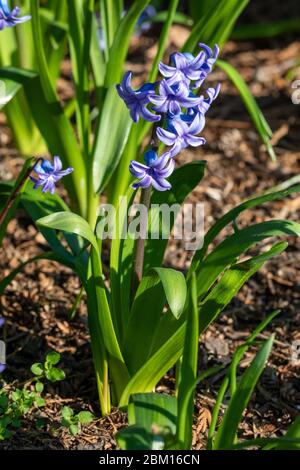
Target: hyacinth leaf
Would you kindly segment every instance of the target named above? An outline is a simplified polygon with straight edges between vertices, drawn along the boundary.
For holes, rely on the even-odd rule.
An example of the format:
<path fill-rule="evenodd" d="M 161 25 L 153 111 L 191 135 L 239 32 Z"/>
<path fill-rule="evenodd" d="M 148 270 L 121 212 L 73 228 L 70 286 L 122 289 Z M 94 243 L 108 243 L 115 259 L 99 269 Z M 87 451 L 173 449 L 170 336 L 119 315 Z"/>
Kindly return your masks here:
<path fill-rule="evenodd" d="M 60 211 L 69 211 L 69 209 L 65 202 L 56 194 L 52 195 L 47 193 L 38 192 L 32 188 L 32 185 L 27 185 L 26 189 L 22 195 L 20 202 L 21 205 L 34 223 L 41 218 Z M 71 251 L 71 253 L 66 249 L 60 238 L 55 232 L 54 230 L 42 227 L 38 229 L 50 245 L 51 249 L 68 261 L 72 261 L 72 254 L 77 256 L 83 252 L 84 242 L 74 233 L 65 233 L 64 237 Z"/>
<path fill-rule="evenodd" d="M 285 34 L 294 32 L 299 31 L 300 27 L 300 17 L 289 19 L 269 22 L 256 24 L 245 24 L 241 26 L 237 26 L 231 34 L 231 38 L 238 41 L 255 39 L 270 38 Z"/>
<path fill-rule="evenodd" d="M 150 393 L 144 394 L 140 393 L 132 395 L 128 408 L 128 413 L 129 427 L 119 432 L 116 437 L 118 443 L 123 450 L 135 450 L 139 449 L 148 450 L 162 449 L 164 445 L 164 435 L 174 435 L 176 431 L 177 405 L 176 397 L 163 394 Z M 153 432 L 153 427 L 157 428 L 155 434 Z"/>
<path fill-rule="evenodd" d="M 103 35 L 105 46 L 105 50 L 106 60 L 108 60 L 109 54 L 109 50 L 112 45 L 116 32 L 122 16 L 123 10 L 123 0 L 114 0 L 112 3 L 111 0 L 102 0 L 100 4 L 101 23 L 102 27 Z"/>
<path fill-rule="evenodd" d="M 220 411 L 223 401 L 229 385 L 230 383 L 230 396 L 232 397 L 236 390 L 237 378 L 237 369 L 240 362 L 245 353 L 248 351 L 249 347 L 253 345 L 257 337 L 266 327 L 280 312 L 281 311 L 277 310 L 268 315 L 255 329 L 244 343 L 236 349 L 231 363 L 228 371 L 220 387 L 213 410 L 211 421 L 208 434 L 208 439 L 206 447 L 207 450 L 212 450 L 213 446 L 213 441 Z"/>
<path fill-rule="evenodd" d="M 245 201 L 228 212 L 217 221 L 208 231 L 205 236 L 203 247 L 199 250 L 195 252 L 189 272 L 189 276 L 194 271 L 198 269 L 206 253 L 209 246 L 226 226 L 231 222 L 236 220 L 238 218 L 239 214 L 248 209 L 270 202 L 283 199 L 294 193 L 300 191 L 300 185 L 293 185 L 296 181 L 289 180 L 278 186 L 280 187 L 272 188 L 265 193 Z"/>
<path fill-rule="evenodd" d="M 256 101 L 244 80 L 237 70 L 230 64 L 222 60 L 218 60 L 217 64 L 228 76 L 238 90 L 245 105 L 260 136 L 262 140 L 265 145 L 270 156 L 273 161 L 276 160 L 276 155 L 272 146 L 270 138 L 272 137 L 272 131 L 269 126 L 262 112 L 256 102 Z"/>
<path fill-rule="evenodd" d="M 1 245 L 6 232 L 7 225 L 14 216 L 19 204 L 20 199 L 28 181 L 29 174 L 33 164 L 34 164 L 35 160 L 36 159 L 32 158 L 27 160 L 24 164 L 22 169 L 15 183 L 11 188 L 6 201 L 6 204 L 10 204 L 10 206 L 6 214 L 6 215 L 2 221 L 0 228 L 0 245 Z M 14 198 L 10 202 L 10 196 L 12 196 L 15 191 L 18 191 Z"/>
<path fill-rule="evenodd" d="M 2 75 L 2 70 L 0 70 L 0 75 L 1 79 L 0 86 L 0 110 L 4 107 L 12 100 L 22 87 L 22 83 L 16 81 L 11 78 L 3 76 Z"/>
<path fill-rule="evenodd" d="M 191 279 L 189 289 L 189 298 L 184 345 L 180 371 L 180 378 L 178 390 L 178 413 L 177 440 L 183 445 L 183 449 L 190 449 L 192 445 L 192 432 L 194 404 L 194 393 L 190 393 L 190 390 L 195 391 L 194 385 L 197 375 L 198 363 L 199 336 L 197 294 L 197 290 L 196 277 L 194 273 Z M 187 403 L 186 401 L 187 394 L 189 398 Z"/>
<path fill-rule="evenodd" d="M 117 338 L 107 298 L 102 269 L 101 259 L 100 257 L 99 250 L 93 246 L 91 250 L 91 275 L 89 281 L 89 287 L 87 293 L 89 296 L 93 289 L 95 294 L 92 312 L 89 308 L 89 315 L 93 315 L 95 323 L 99 329 L 100 334 L 98 337 L 98 341 L 103 341 L 107 352 L 112 380 L 117 399 L 119 399 L 126 383 L 128 382 L 129 376 Z"/>
<path fill-rule="evenodd" d="M 144 427 L 140 426 L 133 425 L 123 429 L 115 435 L 118 445 L 121 450 L 127 451 L 134 450 L 158 450 L 157 444 L 158 446 L 158 440 L 159 436 L 155 436 L 152 432 L 147 431 Z M 160 445 L 159 449 L 161 449 Z"/>
<path fill-rule="evenodd" d="M 128 211 L 132 204 L 135 194 L 134 190 L 130 187 L 127 192 L 125 198 L 121 198 L 117 206 L 115 231 L 116 235 L 111 242 L 110 261 L 110 274 L 112 314 L 118 338 L 122 338 L 129 315 L 130 303 L 130 294 L 133 256 L 132 258 L 135 240 L 129 237 L 122 237 L 123 228 L 127 228 Z M 118 314 L 122 311 L 122 315 Z"/>
<path fill-rule="evenodd" d="M 132 123 L 130 116 L 124 102 L 120 99 L 114 85 L 108 89 L 104 102 L 98 129 L 96 135 L 95 145 L 93 155 L 93 173 L 94 191 L 99 192 L 105 187 L 116 168 L 119 162 L 125 146 L 130 130 Z"/>
<path fill-rule="evenodd" d="M 119 83 L 121 78 L 123 67 L 134 28 L 140 15 L 150 2 L 150 0 L 135 0 L 125 16 L 121 20 L 115 35 L 114 40 L 110 49 L 105 80 L 105 84 L 107 88 L 111 85 Z"/>
<path fill-rule="evenodd" d="M 131 398 L 128 408 L 128 419 L 130 425 L 141 425 L 150 432 L 154 423 L 162 427 L 168 427 L 173 434 L 176 430 L 176 424 L 177 408 L 176 397 L 163 394 L 150 393 L 148 394 L 134 394 Z"/>
<path fill-rule="evenodd" d="M 66 117 L 59 101 L 48 103 L 45 98 L 39 77 L 34 72 L 10 67 L 0 68 L 0 80 L 9 79 L 17 83 L 22 85 L 27 99 L 30 104 L 31 113 L 39 129 L 41 134 L 44 138 L 52 155 L 60 155 L 64 166 L 72 166 L 75 170 L 69 177 L 65 178 L 64 183 L 73 199 L 75 204 L 79 205 L 81 211 L 84 212 L 86 205 L 86 199 L 85 192 L 86 188 L 84 163 L 74 134 L 69 121 Z"/>
<path fill-rule="evenodd" d="M 207 327 L 219 314 L 228 304 L 241 288 L 248 279 L 268 260 L 282 252 L 286 247 L 286 243 L 279 243 L 272 248 L 267 252 L 244 262 L 239 263 L 228 269 L 219 282 L 202 305 L 199 312 L 199 334 L 202 334 Z M 153 351 L 155 351 L 147 361 L 131 379 L 123 393 L 120 402 L 120 406 L 126 406 L 131 394 L 139 392 L 150 392 L 167 371 L 175 364 L 182 354 L 183 348 L 184 338 L 186 323 L 182 321 L 180 326 L 176 326 L 175 332 L 169 331 L 167 341 L 165 334 L 163 341 L 158 344 Z M 204 320 L 201 319 L 204 315 Z"/>
<path fill-rule="evenodd" d="M 169 268 L 153 268 L 143 278 L 138 288 L 132 307 L 124 342 L 124 354 L 130 373 L 133 374 L 145 363 L 149 356 L 155 335 L 164 306 L 166 302 L 175 318 L 179 318 L 183 311 L 186 301 L 187 289 L 185 279 L 182 273 Z M 141 322 L 141 315 L 144 320 Z M 139 351 L 138 355 L 135 351 Z"/>
<path fill-rule="evenodd" d="M 231 448 L 234 443 L 238 427 L 241 420 L 243 412 L 247 406 L 254 389 L 265 366 L 271 351 L 274 339 L 272 335 L 263 345 L 248 368 L 244 373 L 241 378 L 238 386 L 236 392 L 231 399 L 216 436 L 213 447 L 214 450 L 222 450 Z"/>
<path fill-rule="evenodd" d="M 197 275 L 198 297 L 202 298 L 224 270 L 228 266 L 234 263 L 239 256 L 247 251 L 253 245 L 269 237 L 287 235 L 300 236 L 300 224 L 291 221 L 277 220 L 272 220 L 253 225 L 244 229 L 238 231 L 226 239 L 221 243 L 204 259 L 199 267 L 196 271 Z"/>
<path fill-rule="evenodd" d="M 279 442 L 276 446 L 276 450 L 300 450 L 300 416 L 298 416 L 288 429 L 284 437 L 287 439 L 294 439 L 295 441 L 296 442 L 286 442 L 288 441 Z M 297 443 L 296 441 L 297 439 L 298 441 Z"/>
<path fill-rule="evenodd" d="M 45 227 L 53 229 L 76 234 L 80 236 L 89 242 L 94 247 L 97 252 L 99 252 L 99 248 L 97 242 L 97 240 L 90 226 L 87 221 L 75 213 L 65 211 L 63 212 L 57 212 L 52 214 L 48 216 L 43 217 L 37 220 L 36 223 L 39 227 Z"/>
<path fill-rule="evenodd" d="M 147 82 L 153 82 L 156 78 L 158 71 L 158 66 L 159 62 L 163 59 L 163 57 L 167 43 L 169 30 L 174 20 L 179 1 L 180 0 L 171 0 L 169 5 L 167 17 L 165 21 L 159 38 L 158 49 L 157 53 L 154 59 L 149 77 Z"/>
<path fill-rule="evenodd" d="M 190 192 L 198 185 L 203 178 L 206 164 L 206 161 L 196 161 L 177 168 L 170 177 L 169 180 L 172 186 L 169 192 L 153 192 L 151 200 L 151 207 L 149 215 L 149 219 L 154 226 L 158 225 L 161 214 L 158 206 L 165 204 L 171 207 L 174 204 L 181 205 Z M 153 239 L 149 238 L 146 240 L 145 257 L 144 266 L 145 264 L 145 270 L 153 266 L 161 265 L 169 237 L 162 239 L 161 234 L 165 231 L 171 230 L 174 223 L 174 217 L 172 217 L 168 224 L 171 227 L 161 227 L 160 230 L 159 239 Z M 154 203 L 157 207 L 153 207 Z"/>
<path fill-rule="evenodd" d="M 219 0 L 217 7 L 211 2 L 205 5 L 205 10 L 193 27 L 191 32 L 183 48 L 183 52 L 194 52 L 199 42 L 199 38 L 201 38 L 201 42 L 205 43 L 212 47 L 217 44 L 222 47 L 230 35 L 236 21 L 249 2 L 249 0 Z"/>

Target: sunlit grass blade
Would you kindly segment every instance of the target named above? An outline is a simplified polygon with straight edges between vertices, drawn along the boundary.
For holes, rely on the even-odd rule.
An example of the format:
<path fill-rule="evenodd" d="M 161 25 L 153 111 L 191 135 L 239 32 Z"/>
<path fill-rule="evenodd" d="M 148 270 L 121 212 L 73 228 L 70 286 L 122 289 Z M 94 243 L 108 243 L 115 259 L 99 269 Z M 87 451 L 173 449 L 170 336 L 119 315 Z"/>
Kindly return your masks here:
<path fill-rule="evenodd" d="M 171 311 L 175 318 L 179 318 L 182 313 L 185 306 L 187 291 L 185 279 L 182 273 L 169 268 L 153 268 L 144 276 L 138 288 L 132 307 L 125 336 L 124 345 L 124 356 L 130 372 L 132 375 L 146 362 L 149 357 L 154 338 L 165 303 L 167 302 Z"/>
<path fill-rule="evenodd" d="M 241 13 L 246 7 L 250 0 L 220 0 L 217 5 L 205 5 L 205 10 L 198 21 L 194 25 L 190 35 L 183 47 L 183 51 L 188 52 L 194 52 L 199 42 L 203 42 L 213 47 L 216 42 L 221 48 L 230 35 L 236 21 Z"/>
<path fill-rule="evenodd" d="M 257 196 L 243 202 L 228 212 L 217 221 L 208 231 L 205 236 L 203 247 L 195 252 L 189 272 L 189 276 L 194 270 L 197 270 L 208 249 L 209 246 L 220 232 L 231 222 L 236 220 L 239 214 L 245 210 L 253 208 L 271 201 L 284 199 L 295 192 L 300 192 L 300 185 L 290 186 L 291 181 L 289 180 L 278 187 L 272 188 L 263 194 Z M 282 189 L 282 185 L 284 185 L 287 184 L 287 188 Z"/>
<path fill-rule="evenodd" d="M 272 336 L 265 342 L 248 368 L 242 376 L 235 393 L 231 399 L 227 410 L 223 418 L 214 441 L 213 450 L 230 449 L 235 442 L 236 433 L 241 420 L 243 411 L 245 410 L 260 376 L 265 366 L 273 345 L 274 337 Z"/>
<path fill-rule="evenodd" d="M 162 204 L 167 204 L 171 209 L 173 204 L 181 205 L 185 199 L 200 182 L 203 179 L 206 163 L 205 161 L 194 161 L 194 162 L 184 165 L 176 169 L 169 180 L 172 186 L 169 192 L 153 192 L 151 200 L 151 206 L 149 214 L 149 228 L 154 231 L 155 227 L 158 232 L 158 239 L 150 238 L 146 241 L 145 254 L 145 270 L 152 266 L 157 266 L 162 263 L 169 236 L 168 232 L 171 231 L 176 218 L 171 213 L 171 220 L 164 220 L 161 210 Z"/>
<path fill-rule="evenodd" d="M 198 296 L 202 298 L 224 270 L 228 266 L 236 262 L 240 255 L 245 253 L 250 247 L 269 237 L 287 235 L 300 236 L 300 225 L 291 221 L 279 220 L 272 220 L 249 226 L 243 229 L 239 230 L 232 235 L 228 237 L 222 242 L 206 257 L 195 271 L 197 274 Z"/>
<path fill-rule="evenodd" d="M 155 386 L 164 374 L 176 363 L 182 354 L 186 324 L 183 321 L 180 326 L 168 323 L 166 328 L 161 332 L 156 344 L 154 346 L 152 356 L 139 370 L 131 379 L 124 391 L 120 401 L 120 406 L 126 405 L 131 394 L 139 392 L 150 392 Z M 231 267 L 226 273 L 200 308 L 199 313 L 199 333 L 202 334 L 209 325 L 227 305 L 245 283 L 267 260 L 280 253 L 286 248 L 287 243 L 279 243 L 262 255 L 255 257 Z"/>
<path fill-rule="evenodd" d="M 189 288 L 189 299 L 184 346 L 183 351 L 183 355 L 181 365 L 180 381 L 178 391 L 178 411 L 177 434 L 177 439 L 184 449 L 190 449 L 192 444 L 192 431 L 194 404 L 194 393 L 190 394 L 190 390 L 195 382 L 197 376 L 198 360 L 199 335 L 198 318 L 197 291 L 196 276 L 193 274 Z M 189 397 L 187 404 L 185 401 L 187 394 Z"/>
<path fill-rule="evenodd" d="M 217 64 L 228 76 L 238 90 L 244 103 L 261 138 L 272 160 L 276 160 L 276 156 L 273 147 L 271 143 L 272 131 L 263 114 L 256 102 L 248 87 L 246 83 L 242 77 L 236 69 L 230 64 L 222 60 L 218 60 Z"/>
<path fill-rule="evenodd" d="M 95 192 L 100 192 L 107 184 L 119 162 L 128 138 L 132 122 L 124 102 L 120 99 L 114 86 L 111 86 L 106 93 L 98 129 L 96 135 L 95 144 L 93 154 L 93 183 Z"/>
<path fill-rule="evenodd" d="M 34 166 L 36 159 L 32 158 L 25 162 L 21 171 L 15 183 L 12 187 L 9 195 L 6 201 L 3 209 L 0 213 L 0 247 L 5 235 L 8 224 L 13 217 L 15 213 L 19 203 L 20 199 L 28 181 L 29 176 Z"/>
<path fill-rule="evenodd" d="M 113 0 L 115 1 L 107 0 L 101 0 L 100 3 L 101 23 L 104 43 L 105 45 L 105 49 L 106 61 L 109 57 L 109 50 L 113 43 L 117 28 L 121 20 L 123 9 L 123 0 Z"/>
<path fill-rule="evenodd" d="M 124 63 L 128 50 L 130 40 L 136 23 L 141 13 L 150 2 L 150 0 L 135 0 L 126 14 L 120 22 L 113 41 L 111 48 L 110 48 L 105 81 L 105 86 L 108 87 L 119 82 L 121 78 Z"/>
<path fill-rule="evenodd" d="M 274 37 L 288 33 L 297 32 L 300 30 L 300 17 L 283 20 L 274 21 L 266 23 L 244 24 L 235 28 L 230 37 L 235 40 L 246 40 L 255 39 L 270 38 Z"/>

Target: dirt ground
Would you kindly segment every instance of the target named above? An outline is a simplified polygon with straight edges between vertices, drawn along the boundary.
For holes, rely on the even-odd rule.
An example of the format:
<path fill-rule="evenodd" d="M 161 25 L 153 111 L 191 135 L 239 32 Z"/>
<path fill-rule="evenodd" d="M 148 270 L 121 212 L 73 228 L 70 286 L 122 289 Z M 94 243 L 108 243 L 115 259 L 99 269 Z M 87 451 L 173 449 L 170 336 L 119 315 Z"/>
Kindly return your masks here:
<path fill-rule="evenodd" d="M 199 150 L 185 152 L 179 159 L 180 164 L 196 159 L 207 159 L 206 176 L 190 197 L 191 201 L 204 202 L 207 228 L 220 216 L 244 199 L 299 174 L 300 164 L 300 105 L 294 105 L 291 100 L 292 88 L 287 73 L 294 68 L 294 80 L 300 77 L 299 59 L 300 55 L 300 44 L 295 35 L 288 35 L 274 39 L 238 42 L 230 41 L 223 50 L 222 57 L 234 65 L 245 78 L 274 132 L 273 142 L 278 159 L 275 163 L 271 161 L 252 124 L 237 92 L 223 73 L 218 69 L 211 75 L 210 84 L 222 83 L 222 93 L 208 115 L 204 136 L 208 144 Z M 80 289 L 79 281 L 70 270 L 48 261 L 41 261 L 27 267 L 9 286 L 2 297 L 0 315 L 6 318 L 4 333 L 8 348 L 6 380 L 18 383 L 28 379 L 30 364 L 41 360 L 50 349 L 60 352 L 67 377 L 62 383 L 47 388 L 47 404 L 42 413 L 45 423 L 43 429 L 36 429 L 34 412 L 27 418 L 11 440 L 0 443 L 0 449 L 114 449 L 116 445 L 114 438 L 115 432 L 126 424 L 126 416 L 116 410 L 108 417 L 102 418 L 85 427 L 80 436 L 73 437 L 59 426 L 61 406 L 67 404 L 76 410 L 88 409 L 99 416 L 87 325 L 85 302 L 83 297 L 74 320 L 68 321 L 69 311 Z M 230 362 L 233 352 L 267 314 L 279 308 L 281 313 L 260 337 L 275 333 L 276 339 L 270 360 L 250 403 L 240 430 L 240 438 L 281 436 L 300 409 L 300 368 L 291 362 L 292 342 L 300 339 L 300 240 L 288 237 L 289 246 L 285 253 L 270 262 L 251 279 L 201 339 L 199 370 L 211 365 Z M 0 273 L 5 276 L 22 262 L 46 249 L 46 244 L 24 213 L 19 212 L 17 219 L 10 223 L 0 256 Z M 197 390 L 193 448 L 203 448 L 211 411 L 223 375 L 219 375 L 204 382 Z M 240 226 L 275 218 L 286 218 L 298 221 L 300 213 L 300 194 L 283 201 L 277 201 L 247 212 L 239 217 Z M 0 180 L 13 178 L 23 161 L 14 149 L 10 132 L 1 114 L 0 145 Z M 298 2 L 275 2 L 278 8 L 269 9 L 269 0 L 260 8 L 250 8 L 240 23 L 272 20 L 284 17 L 291 17 L 292 5 Z M 189 264 L 189 254 L 173 242 L 169 247 L 165 263 L 184 271 Z M 145 51 L 145 63 L 129 64 L 138 75 L 144 73 L 146 61 L 156 53 L 151 31 L 142 40 Z M 186 33 L 183 27 L 174 26 L 170 36 L 170 47 L 174 49 L 182 44 Z M 171 371 L 159 385 L 158 390 L 170 392 L 175 384 Z M 137 55 L 141 44 L 136 38 L 132 44 L 131 57 Z M 252 359 L 254 350 L 245 355 L 242 368 L 246 367 Z M 60 81 L 60 87 L 67 92 L 69 85 L 66 78 Z M 262 247 L 267 248 L 270 244 L 269 239 Z"/>

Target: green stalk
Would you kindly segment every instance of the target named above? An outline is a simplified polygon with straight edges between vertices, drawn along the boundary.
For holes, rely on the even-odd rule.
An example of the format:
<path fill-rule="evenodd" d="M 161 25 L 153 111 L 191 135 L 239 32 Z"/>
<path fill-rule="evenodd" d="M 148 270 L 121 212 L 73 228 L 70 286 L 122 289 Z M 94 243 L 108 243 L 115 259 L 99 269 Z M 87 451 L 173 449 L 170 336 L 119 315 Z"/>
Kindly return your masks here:
<path fill-rule="evenodd" d="M 85 217 L 87 210 L 86 203 L 87 199 L 86 192 L 86 170 L 83 157 L 81 153 L 73 130 L 70 122 L 65 115 L 50 76 L 43 43 L 39 13 L 39 0 L 31 0 L 32 29 L 36 52 L 39 73 L 42 87 L 47 102 L 51 107 L 52 111 L 52 125 L 55 126 L 63 151 L 61 157 L 64 163 L 74 168 L 74 172 L 70 176 L 70 180 L 66 179 L 66 185 L 68 185 L 69 193 L 72 200 L 78 205 L 80 213 Z"/>
<path fill-rule="evenodd" d="M 226 392 L 228 388 L 229 382 L 229 378 L 227 374 L 222 383 L 217 396 L 216 402 L 214 406 L 212 416 L 211 423 L 209 428 L 207 444 L 207 450 L 212 450 L 213 442 L 213 440 L 218 419 L 220 409 Z"/>

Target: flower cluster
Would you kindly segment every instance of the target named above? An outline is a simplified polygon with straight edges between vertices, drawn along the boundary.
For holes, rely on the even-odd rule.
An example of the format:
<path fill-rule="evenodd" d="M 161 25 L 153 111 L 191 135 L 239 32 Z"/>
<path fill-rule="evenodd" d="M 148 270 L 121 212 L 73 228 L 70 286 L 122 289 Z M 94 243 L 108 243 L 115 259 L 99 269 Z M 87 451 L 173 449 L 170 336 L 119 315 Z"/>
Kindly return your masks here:
<path fill-rule="evenodd" d="M 30 20 L 31 16 L 26 16 L 20 17 L 19 15 L 20 11 L 20 7 L 16 7 L 11 11 L 8 4 L 8 0 L 0 0 L 0 30 L 2 30 L 6 27 L 12 27 L 20 23 L 26 22 L 26 21 Z"/>
<path fill-rule="evenodd" d="M 55 189 L 55 183 L 65 176 L 69 174 L 74 170 L 71 166 L 65 170 L 62 169 L 62 163 L 59 157 L 55 155 L 53 164 L 47 160 L 43 160 L 41 164 L 35 165 L 34 170 L 36 174 L 36 177 L 30 176 L 30 178 L 34 183 L 34 189 L 41 187 L 43 193 L 49 192 L 54 195 Z"/>
<path fill-rule="evenodd" d="M 160 191 L 170 190 L 171 184 L 165 179 L 172 174 L 174 167 L 174 157 L 189 146 L 197 147 L 206 143 L 205 139 L 199 135 L 205 126 L 205 115 L 212 103 L 218 96 L 220 89 L 220 84 L 215 88 L 211 87 L 206 90 L 205 95 L 198 95 L 197 90 L 202 85 L 217 59 L 219 51 L 217 44 L 213 49 L 200 42 L 200 52 L 195 56 L 189 53 L 173 53 L 170 58 L 170 66 L 161 62 L 158 67 L 163 79 L 157 83 L 148 83 L 137 89 L 133 89 L 131 85 L 132 73 L 128 71 L 124 76 L 122 83 L 116 87 L 119 95 L 124 101 L 134 122 L 138 122 L 139 118 L 155 123 L 155 138 L 171 148 L 159 158 L 154 148 L 144 154 L 145 165 L 136 161 L 132 161 L 129 168 L 131 174 L 139 180 L 132 187 L 136 188 L 140 187 L 145 188 L 151 186 Z M 161 126 L 157 124 L 160 120 Z"/>

